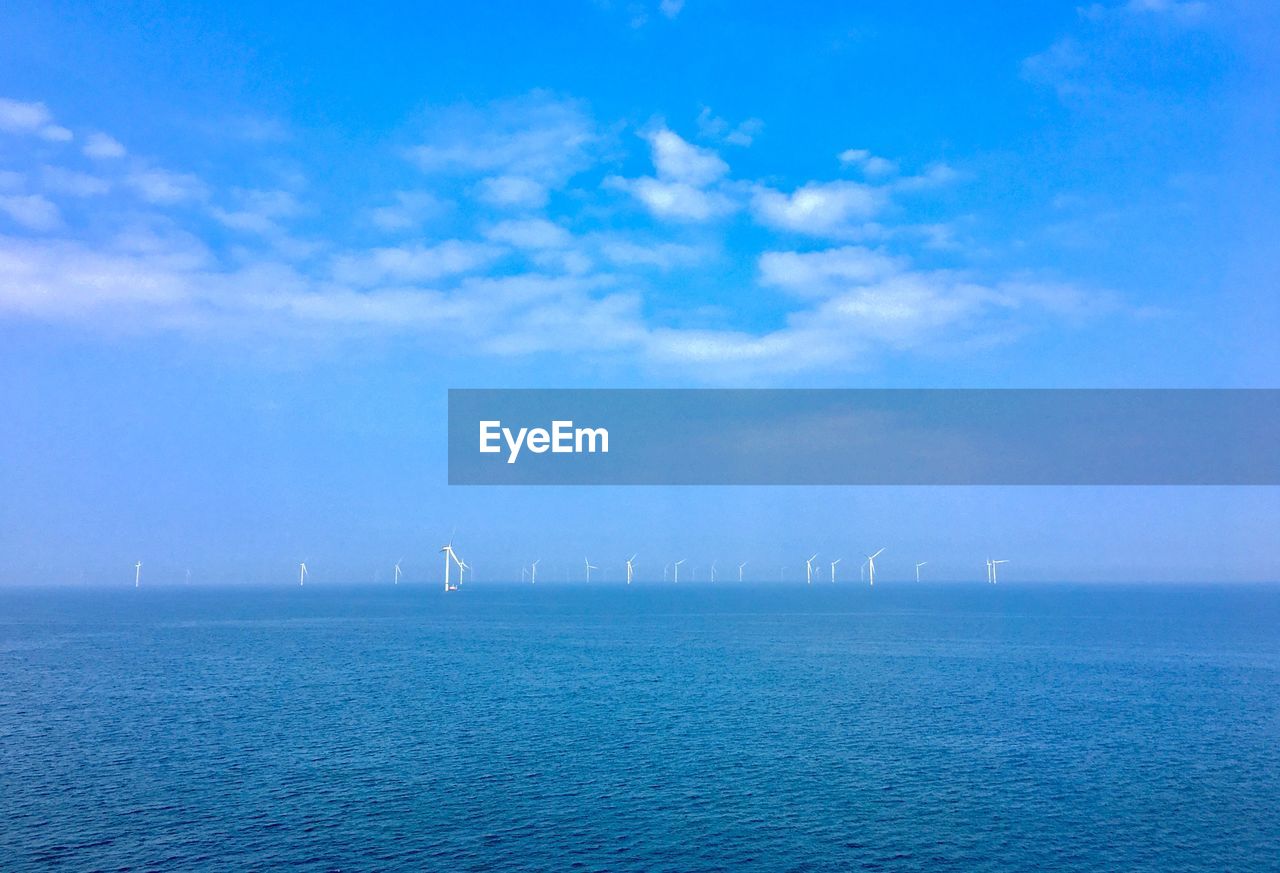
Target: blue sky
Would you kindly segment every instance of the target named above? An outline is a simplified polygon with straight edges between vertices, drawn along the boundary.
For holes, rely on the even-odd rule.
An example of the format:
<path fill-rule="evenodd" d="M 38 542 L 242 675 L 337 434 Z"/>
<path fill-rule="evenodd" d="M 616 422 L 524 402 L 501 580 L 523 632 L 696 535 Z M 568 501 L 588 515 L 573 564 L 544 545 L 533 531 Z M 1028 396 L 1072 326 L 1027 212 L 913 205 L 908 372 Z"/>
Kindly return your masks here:
<path fill-rule="evenodd" d="M 444 389 L 463 386 L 1274 387 L 1278 364 L 1275 241 L 1280 235 L 1280 15 L 1270 4 L 1142 0 L 1097 4 L 849 4 L 611 3 L 586 1 L 487 8 L 226 4 L 176 11 L 165 4 L 29 4 L 0 13 L 0 403 L 0 582 L 103 580 L 142 557 L 160 581 L 194 564 L 205 580 L 273 581 L 305 555 L 319 581 L 366 580 L 401 555 L 420 580 L 437 571 L 431 547 L 456 524 L 484 578 L 539 556 L 681 552 L 706 563 L 730 552 L 770 563 L 891 546 L 885 557 L 931 559 L 941 577 L 980 576 L 986 550 L 1008 552 L 1026 579 L 1276 578 L 1280 563 L 1270 542 L 1280 504 L 1271 489 L 450 489 L 444 486 Z M 1222 543 L 1225 557 L 1208 561 L 1202 541 Z"/>

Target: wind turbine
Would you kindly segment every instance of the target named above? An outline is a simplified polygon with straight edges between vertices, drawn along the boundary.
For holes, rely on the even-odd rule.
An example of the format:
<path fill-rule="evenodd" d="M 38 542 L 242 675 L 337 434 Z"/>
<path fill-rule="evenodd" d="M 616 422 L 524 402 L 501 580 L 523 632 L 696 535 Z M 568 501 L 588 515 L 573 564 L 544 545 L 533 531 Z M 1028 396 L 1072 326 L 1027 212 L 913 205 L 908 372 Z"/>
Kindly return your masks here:
<path fill-rule="evenodd" d="M 1007 563 L 1010 561 L 1001 559 L 1003 560 L 990 560 L 990 578 L 991 584 L 997 584 L 997 566 L 1001 564 Z"/>
<path fill-rule="evenodd" d="M 185 581 L 187 585 L 190 585 L 191 577 L 191 571 L 188 567 L 185 572 Z"/>
<path fill-rule="evenodd" d="M 135 563 L 135 588 L 140 588 L 140 571 L 142 564 L 141 560 Z"/>
<path fill-rule="evenodd" d="M 744 561 L 738 565 L 738 580 L 740 584 L 743 580 L 743 570 L 748 562 Z"/>
<path fill-rule="evenodd" d="M 806 576 L 807 584 L 812 584 L 812 574 L 814 563 L 817 555 L 816 553 L 806 560 Z"/>
<path fill-rule="evenodd" d="M 308 573 L 306 562 L 300 562 L 299 567 L 299 571 L 300 587 L 304 586 L 306 577 Z"/>
<path fill-rule="evenodd" d="M 843 559 L 837 559 L 830 563 L 830 580 L 833 585 L 836 581 L 836 572 L 835 568 Z"/>
<path fill-rule="evenodd" d="M 992 563 L 990 558 L 986 558 L 986 565 L 987 583 L 992 585 Z"/>
<path fill-rule="evenodd" d="M 711 582 L 714 583 L 716 582 L 716 572 L 717 564 L 714 560 L 711 566 Z"/>
<path fill-rule="evenodd" d="M 584 558 L 584 562 L 586 570 L 586 580 L 589 584 L 591 580 L 591 570 L 599 568 L 590 564 L 588 559 Z"/>
<path fill-rule="evenodd" d="M 923 562 L 917 562 L 915 565 L 915 580 L 917 583 L 920 582 L 920 568 L 929 562 L 925 561 Z"/>
<path fill-rule="evenodd" d="M 455 552 L 452 545 L 453 539 L 452 533 L 449 542 L 445 545 L 441 547 L 439 551 L 444 554 L 444 590 L 447 592 L 457 590 L 462 581 L 462 573 L 464 565 Z M 459 580 L 457 584 L 451 583 L 451 561 L 458 566 L 459 574 Z"/>
<path fill-rule="evenodd" d="M 536 584 L 536 569 L 541 559 L 538 559 L 531 563 L 530 570 L 530 584 Z"/>
<path fill-rule="evenodd" d="M 634 553 L 630 558 L 626 560 L 626 584 L 631 585 L 634 577 L 635 558 L 638 556 Z"/>
<path fill-rule="evenodd" d="M 669 572 L 671 567 L 670 563 L 664 564 L 663 573 L 663 582 L 668 581 Z"/>
<path fill-rule="evenodd" d="M 867 562 L 865 558 L 860 567 L 860 581 L 866 581 L 866 574 Z"/>
<path fill-rule="evenodd" d="M 886 549 L 882 548 L 875 553 L 866 556 L 867 560 L 868 572 L 870 586 L 874 586 L 874 578 L 875 570 L 874 559 Z"/>
<path fill-rule="evenodd" d="M 678 584 L 679 566 L 684 563 L 688 559 L 681 559 L 681 560 L 674 562 L 674 584 Z"/>
<path fill-rule="evenodd" d="M 393 584 L 398 585 L 402 574 L 401 565 L 402 559 L 396 562 L 394 566 L 394 580 Z"/>

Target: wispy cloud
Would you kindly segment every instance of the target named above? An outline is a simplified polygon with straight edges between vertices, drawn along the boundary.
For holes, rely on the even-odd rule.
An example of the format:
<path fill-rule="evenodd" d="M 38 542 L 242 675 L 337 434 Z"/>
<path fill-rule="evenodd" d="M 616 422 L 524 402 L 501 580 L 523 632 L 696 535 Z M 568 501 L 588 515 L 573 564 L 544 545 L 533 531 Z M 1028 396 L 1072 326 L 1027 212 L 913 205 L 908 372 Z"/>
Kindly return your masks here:
<path fill-rule="evenodd" d="M 916 199 L 956 177 L 950 167 L 938 163 L 912 175 L 865 149 L 842 156 L 864 179 L 813 179 L 793 187 L 733 177 L 733 169 L 717 149 L 693 143 L 665 123 L 652 123 L 625 140 L 653 165 L 651 175 L 625 176 L 609 171 L 622 158 L 581 104 L 540 93 L 478 107 L 451 107 L 426 117 L 423 139 L 406 154 L 423 184 L 370 193 L 347 220 L 309 224 L 314 239 L 297 240 L 295 226 L 318 215 L 294 190 L 271 186 L 219 186 L 206 166 L 200 175 L 113 150 L 93 138 L 63 166 L 39 156 L 25 172 L 6 169 L 0 177 L 0 211 L 10 235 L 0 237 L 0 314 L 140 330 L 182 330 L 212 336 L 356 338 L 381 333 L 466 339 L 458 353 L 494 355 L 592 353 L 707 380 L 780 377 L 814 370 L 862 367 L 877 358 L 980 338 L 1009 337 L 1045 322 L 1073 323 L 1107 311 L 1102 295 L 1066 282 L 916 266 L 910 250 L 929 246 L 920 228 L 946 225 L 890 220 L 899 192 L 917 191 Z M 21 139 L 51 119 L 46 110 L 9 133 Z M 749 297 L 765 316 L 735 317 L 733 305 Z M 700 288 L 699 299 L 671 302 L 672 285 Z M 609 192 L 623 191 L 638 210 Z M 102 227 L 125 228 L 103 237 Z"/>
<path fill-rule="evenodd" d="M 57 206 L 44 196 L 37 194 L 28 194 L 24 195 L 0 195 L 0 211 L 16 224 L 34 231 L 49 231 L 59 227 L 62 223 L 60 212 Z"/>
<path fill-rule="evenodd" d="M 887 202 L 888 194 L 882 189 L 860 183 L 840 180 L 831 182 L 810 182 L 789 193 L 762 186 L 756 188 L 752 200 L 753 213 L 761 224 L 779 230 L 821 237 L 856 238 L 862 235 L 861 226 L 876 215 Z"/>
<path fill-rule="evenodd" d="M 660 125 L 642 135 L 650 147 L 650 152 L 656 175 L 631 178 L 612 176 L 605 180 L 606 187 L 627 192 L 656 217 L 680 221 L 701 222 L 729 213 L 736 208 L 736 202 L 718 184 L 729 172 L 729 165 L 714 151 L 691 144 L 665 126 Z"/>
<path fill-rule="evenodd" d="M 107 134 L 96 132 L 87 137 L 82 153 L 91 158 L 98 159 L 113 159 L 125 157 L 127 151 L 121 143 Z"/>
<path fill-rule="evenodd" d="M 371 209 L 369 215 L 371 222 L 382 230 L 395 232 L 404 231 L 421 231 L 426 223 L 443 215 L 451 209 L 453 205 L 428 191 L 415 190 L 394 192 L 391 203 Z"/>
<path fill-rule="evenodd" d="M 545 92 L 536 92 L 525 97 L 498 101 L 482 106 L 465 105 L 446 108 L 428 116 L 422 141 L 406 151 L 410 159 L 426 173 L 453 173 L 523 180 L 543 187 L 562 182 L 593 163 L 593 151 L 602 138 L 585 109 L 575 101 L 559 99 Z"/>
<path fill-rule="evenodd" d="M 159 168 L 141 167 L 129 173 L 124 182 L 130 187 L 144 200 L 150 203 L 160 205 L 172 205 L 194 200 L 204 199 L 208 193 L 207 187 L 195 174 L 175 172 Z"/>
<path fill-rule="evenodd" d="M 26 102 L 0 97 L 0 131 L 11 133 L 30 134 L 51 142 L 68 142 L 74 136 L 70 130 L 55 123 L 52 114 L 45 104 L 38 102 Z"/>

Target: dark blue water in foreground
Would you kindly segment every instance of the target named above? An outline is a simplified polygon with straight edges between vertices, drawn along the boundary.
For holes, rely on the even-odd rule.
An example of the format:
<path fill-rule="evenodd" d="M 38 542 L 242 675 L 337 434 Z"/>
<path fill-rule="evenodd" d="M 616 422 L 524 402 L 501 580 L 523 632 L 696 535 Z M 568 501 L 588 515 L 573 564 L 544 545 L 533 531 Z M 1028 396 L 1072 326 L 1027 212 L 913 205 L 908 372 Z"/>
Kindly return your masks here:
<path fill-rule="evenodd" d="M 450 596 L 407 586 L 384 590 L 0 592 L 0 869 L 333 868 L 593 870 L 1280 870 L 1280 592 L 1264 589 L 897 588 L 876 589 L 475 589 Z"/>

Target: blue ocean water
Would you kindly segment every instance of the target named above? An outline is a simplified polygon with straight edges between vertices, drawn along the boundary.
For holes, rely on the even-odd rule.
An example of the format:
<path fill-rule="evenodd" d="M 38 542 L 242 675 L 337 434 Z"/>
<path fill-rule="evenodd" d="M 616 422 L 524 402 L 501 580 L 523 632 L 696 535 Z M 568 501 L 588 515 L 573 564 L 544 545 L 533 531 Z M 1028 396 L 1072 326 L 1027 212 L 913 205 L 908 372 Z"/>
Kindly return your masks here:
<path fill-rule="evenodd" d="M 1280 592 L 1273 588 L 893 587 L 714 589 L 707 587 L 479 588 L 451 594 L 404 585 L 385 589 L 0 591 L 0 869 L 299 869 L 582 870 L 1280 870 Z"/>

